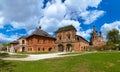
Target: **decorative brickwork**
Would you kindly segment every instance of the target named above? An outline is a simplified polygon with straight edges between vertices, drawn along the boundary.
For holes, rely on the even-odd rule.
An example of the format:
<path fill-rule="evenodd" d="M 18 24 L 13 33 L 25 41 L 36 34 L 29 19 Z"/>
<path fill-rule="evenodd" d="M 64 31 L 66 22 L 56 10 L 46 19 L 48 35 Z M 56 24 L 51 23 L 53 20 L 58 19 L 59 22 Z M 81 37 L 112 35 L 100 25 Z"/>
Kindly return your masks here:
<path fill-rule="evenodd" d="M 62 27 L 57 30 L 56 33 L 56 37 L 55 46 L 57 50 L 58 51 L 62 51 L 60 52 L 65 51 L 69 52 L 74 51 L 85 51 L 87 46 L 89 46 L 89 42 L 82 37 L 77 35 L 76 34 L 76 29 L 71 25 L 63 27 Z"/>
<path fill-rule="evenodd" d="M 92 46 L 101 46 L 105 45 L 105 42 L 104 44 L 102 35 L 101 31 L 99 36 L 98 33 L 95 26 L 94 25 L 93 31 L 92 35 L 91 33 L 90 44 Z"/>
<path fill-rule="evenodd" d="M 62 27 L 57 30 L 56 33 L 56 39 L 54 38 L 46 32 L 40 29 L 42 28 L 40 27 L 30 35 L 31 36 L 25 37 L 23 36 L 18 39 L 17 40 L 10 43 L 11 46 L 10 51 L 13 52 L 43 52 L 54 51 L 58 51 L 62 52 L 64 51 L 68 52 L 75 51 L 84 51 L 88 49 L 86 48 L 90 45 L 89 44 L 92 46 L 102 46 L 106 44 L 103 41 L 102 33 L 100 31 L 100 35 L 99 36 L 95 27 L 94 27 L 92 35 L 91 33 L 90 43 L 82 37 L 78 35 L 76 35 L 76 31 L 77 31 L 74 26 L 70 25 L 68 26 Z"/>
<path fill-rule="evenodd" d="M 30 35 L 30 36 L 26 38 L 27 43 L 26 48 L 26 52 L 44 52 L 55 51 L 55 43 L 54 45 L 55 38 L 54 38 L 46 32 L 40 29 L 42 28 L 40 27 L 35 31 Z"/>

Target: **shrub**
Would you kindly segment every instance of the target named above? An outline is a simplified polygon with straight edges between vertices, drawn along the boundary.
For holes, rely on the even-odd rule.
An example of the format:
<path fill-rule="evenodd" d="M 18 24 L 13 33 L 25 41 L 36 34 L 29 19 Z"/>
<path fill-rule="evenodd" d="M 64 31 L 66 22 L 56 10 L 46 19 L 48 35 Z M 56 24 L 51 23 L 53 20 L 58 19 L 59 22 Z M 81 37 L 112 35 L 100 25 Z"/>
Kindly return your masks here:
<path fill-rule="evenodd" d="M 0 57 L 8 57 L 10 55 L 7 53 L 0 53 Z"/>

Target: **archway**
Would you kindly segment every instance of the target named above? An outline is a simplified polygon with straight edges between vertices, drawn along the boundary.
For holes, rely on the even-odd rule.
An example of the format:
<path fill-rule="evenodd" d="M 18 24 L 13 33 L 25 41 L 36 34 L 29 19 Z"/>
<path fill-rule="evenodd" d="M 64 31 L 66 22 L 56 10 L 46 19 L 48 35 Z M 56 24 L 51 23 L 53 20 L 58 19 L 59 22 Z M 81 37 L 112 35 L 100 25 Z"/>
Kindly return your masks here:
<path fill-rule="evenodd" d="M 71 52 L 72 50 L 72 45 L 71 44 L 67 44 L 66 48 L 67 46 L 66 50 L 67 52 Z"/>
<path fill-rule="evenodd" d="M 22 52 L 26 51 L 25 50 L 25 47 L 22 47 Z"/>
<path fill-rule="evenodd" d="M 64 49 L 63 45 L 58 45 L 58 50 L 59 52 L 63 52 L 64 50 Z"/>
<path fill-rule="evenodd" d="M 52 51 L 52 48 L 49 48 L 48 51 Z"/>

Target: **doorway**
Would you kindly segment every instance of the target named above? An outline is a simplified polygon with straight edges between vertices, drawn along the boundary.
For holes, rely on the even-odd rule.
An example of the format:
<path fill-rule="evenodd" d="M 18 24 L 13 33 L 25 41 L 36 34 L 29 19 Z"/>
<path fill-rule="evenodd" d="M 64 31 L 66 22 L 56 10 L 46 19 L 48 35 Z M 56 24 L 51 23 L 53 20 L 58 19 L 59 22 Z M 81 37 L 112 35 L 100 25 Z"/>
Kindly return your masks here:
<path fill-rule="evenodd" d="M 71 52 L 72 50 L 72 45 L 71 44 L 67 44 L 66 48 L 67 46 L 66 50 L 67 52 Z"/>
<path fill-rule="evenodd" d="M 63 52 L 64 50 L 64 49 L 63 45 L 58 45 L 58 50 L 59 52 Z"/>

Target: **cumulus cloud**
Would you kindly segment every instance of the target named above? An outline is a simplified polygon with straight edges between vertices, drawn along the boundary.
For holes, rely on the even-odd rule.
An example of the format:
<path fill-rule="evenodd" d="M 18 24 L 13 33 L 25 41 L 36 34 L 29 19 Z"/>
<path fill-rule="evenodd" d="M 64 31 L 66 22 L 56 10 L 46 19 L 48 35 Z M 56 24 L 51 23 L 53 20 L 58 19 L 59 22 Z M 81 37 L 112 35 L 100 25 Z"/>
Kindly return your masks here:
<path fill-rule="evenodd" d="M 66 18 L 73 19 L 78 19 L 78 17 L 82 17 L 83 21 L 84 20 L 86 21 L 83 23 L 88 24 L 89 24 L 96 20 L 96 19 L 102 15 L 103 15 L 104 11 L 100 10 L 88 11 L 88 9 L 87 11 L 88 7 L 92 7 L 97 8 L 99 4 L 100 4 L 102 0 L 77 0 L 79 1 L 71 0 L 66 0 L 65 3 L 65 4 L 67 8 L 67 12 L 68 12 L 66 16 Z"/>
<path fill-rule="evenodd" d="M 89 29 L 85 31 L 81 31 L 81 29 L 82 29 L 80 25 L 81 25 L 81 22 L 80 22 L 76 19 L 81 18 L 83 21 L 84 19 L 84 24 L 89 24 L 93 22 L 97 19 L 104 14 L 104 11 L 95 9 L 96 10 L 89 10 L 88 12 L 87 8 L 90 7 L 92 7 L 97 8 L 99 4 L 100 4 L 102 0 L 77 0 L 79 1 L 71 0 L 65 0 L 65 2 L 63 3 L 59 0 L 52 0 L 52 4 L 51 2 L 48 2 L 45 9 L 44 10 L 44 14 L 43 18 L 40 19 L 40 24 L 44 30 L 52 34 L 54 32 L 60 27 L 68 25 L 72 25 L 76 27 L 74 28 L 76 28 L 78 32 L 76 33 L 79 35 L 81 35 L 86 38 L 90 36 L 91 29 Z"/>
<path fill-rule="evenodd" d="M 0 43 L 8 42 L 6 43 L 8 43 L 17 39 L 18 39 L 19 36 L 17 35 L 13 35 L 9 37 L 4 34 L 0 33 Z"/>
<path fill-rule="evenodd" d="M 83 21 L 84 19 L 84 24 L 89 24 L 93 22 L 98 19 L 98 18 L 104 14 L 104 11 L 100 10 L 97 9 L 102 0 L 76 0 L 78 1 L 72 0 L 66 0 L 63 2 L 60 1 L 62 0 L 48 0 L 46 4 L 43 2 L 45 0 L 1 0 L 0 3 L 0 27 L 3 27 L 4 25 L 9 23 L 10 24 L 16 29 L 26 29 L 28 35 L 32 33 L 35 29 L 36 27 L 41 26 L 42 26 L 42 29 L 50 33 L 50 34 L 54 34 L 55 31 L 60 27 L 68 25 L 74 25 L 78 32 L 76 32 L 84 37 L 87 37 L 91 30 L 81 31 L 79 30 L 82 29 L 80 25 L 81 25 L 81 22 L 80 22 L 76 19 L 81 18 Z M 94 10 L 86 10 L 90 7 L 92 7 L 96 9 Z M 8 40 L 8 37 L 7 37 L 3 35 L 4 39 Z M 10 39 L 12 37 L 11 35 Z M 45 4 L 45 7 L 42 6 L 44 6 Z M 10 40 L 11 42 L 11 39 Z"/>
<path fill-rule="evenodd" d="M 74 0 L 66 0 L 65 3 L 68 8 L 73 10 L 74 11 L 87 11 L 85 10 L 89 7 L 93 7 L 97 8 L 100 3 L 102 0 L 76 0 L 78 1 Z"/>
<path fill-rule="evenodd" d="M 0 28 L 3 28 L 4 23 L 3 25 L 4 19 L 4 17 L 0 17 Z"/>
<path fill-rule="evenodd" d="M 93 30 L 91 29 L 89 29 L 85 31 L 81 31 L 77 32 L 77 35 L 79 35 L 87 39 L 91 37 L 90 36 Z"/>
<path fill-rule="evenodd" d="M 114 21 L 116 22 L 109 23 L 105 23 L 101 28 L 102 33 L 105 40 L 106 40 L 106 36 L 108 32 L 109 31 L 113 29 L 114 28 L 118 29 L 120 33 L 120 21 Z"/>
<path fill-rule="evenodd" d="M 80 26 L 80 22 L 73 20 L 62 20 L 59 24 L 58 26 L 61 27 L 69 25 L 73 25 L 77 30 L 78 31 L 79 31 L 81 27 Z"/>
<path fill-rule="evenodd" d="M 66 14 L 66 8 L 64 4 L 60 3 L 57 3 L 53 4 L 45 8 L 44 15 L 45 16 L 48 18 L 57 18 L 59 20 L 63 19 L 65 14 Z"/>
<path fill-rule="evenodd" d="M 0 11 L 2 12 L 1 16 L 2 16 L 6 19 L 4 21 L 7 23 L 11 23 L 11 25 L 17 28 L 19 27 L 20 28 L 25 28 L 25 29 L 29 28 L 30 23 L 27 22 L 33 20 L 34 20 L 35 17 L 39 18 L 42 14 L 40 13 L 42 13 L 42 9 L 41 8 L 43 4 L 42 3 L 43 0 L 1 0 L 0 3 L 0 9 L 1 7 Z M 37 22 L 32 21 L 32 25 L 33 25 Z"/>
<path fill-rule="evenodd" d="M 81 18 L 85 20 L 84 24 L 90 24 L 96 20 L 98 18 L 104 14 L 104 11 L 96 10 L 92 10 L 94 11 L 89 11 L 83 12 L 80 14 Z"/>

